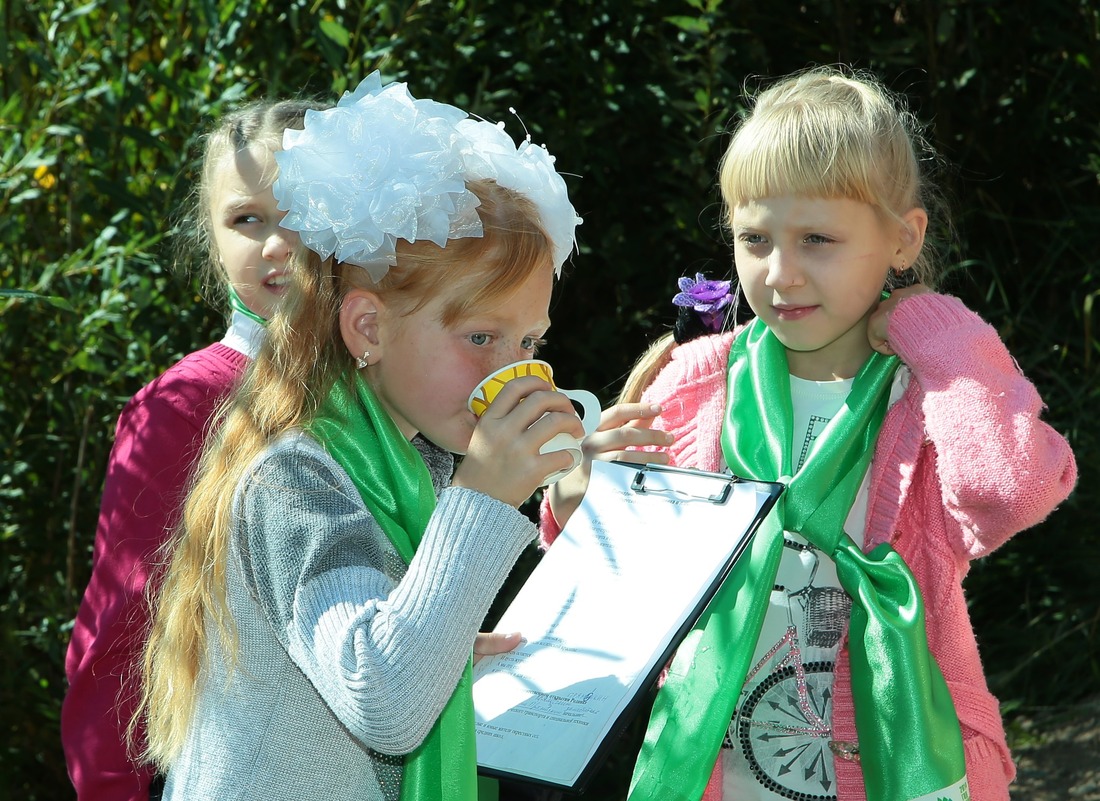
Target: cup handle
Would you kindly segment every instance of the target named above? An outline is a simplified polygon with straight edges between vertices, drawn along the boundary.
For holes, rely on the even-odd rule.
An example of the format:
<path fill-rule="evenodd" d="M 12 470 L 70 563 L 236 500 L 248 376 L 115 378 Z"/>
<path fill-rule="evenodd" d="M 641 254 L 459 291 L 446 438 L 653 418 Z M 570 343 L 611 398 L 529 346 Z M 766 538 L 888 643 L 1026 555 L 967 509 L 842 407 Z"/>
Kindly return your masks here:
<path fill-rule="evenodd" d="M 586 436 L 595 432 L 598 427 L 602 410 L 599 400 L 593 393 L 585 390 L 563 389 L 559 387 L 558 391 L 580 404 L 583 411 L 581 419 Z"/>
<path fill-rule="evenodd" d="M 568 451 L 572 459 L 572 464 L 567 468 L 558 471 L 546 477 L 543 482 L 542 486 L 547 486 L 554 483 L 571 472 L 581 463 L 582 455 L 579 441 L 570 435 L 564 432 L 555 435 L 540 448 L 540 453 L 548 453 L 554 451 Z"/>

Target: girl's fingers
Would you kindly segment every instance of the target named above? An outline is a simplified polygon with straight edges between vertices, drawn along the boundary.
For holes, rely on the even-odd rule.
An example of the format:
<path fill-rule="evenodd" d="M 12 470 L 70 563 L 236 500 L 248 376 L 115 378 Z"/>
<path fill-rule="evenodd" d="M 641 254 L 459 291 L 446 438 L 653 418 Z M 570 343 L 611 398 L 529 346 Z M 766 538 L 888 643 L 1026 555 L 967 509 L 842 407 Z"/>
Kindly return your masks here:
<path fill-rule="evenodd" d="M 632 403 L 625 403 L 611 406 L 602 413 L 598 431 L 608 430 L 629 425 L 638 428 L 649 427 L 661 411 L 661 407 L 656 404 Z"/>
<path fill-rule="evenodd" d="M 509 633 L 489 632 L 481 632 L 476 635 L 473 651 L 473 660 L 475 664 L 479 661 L 481 657 L 506 653 L 513 650 L 522 643 L 522 635 L 518 632 Z"/>
<path fill-rule="evenodd" d="M 658 464 L 665 465 L 669 464 L 670 458 L 667 452 L 663 451 L 648 451 L 631 450 L 625 451 L 604 452 L 600 455 L 602 459 L 639 465 L 650 464 Z"/>
<path fill-rule="evenodd" d="M 604 431 L 598 431 L 584 439 L 584 450 L 591 455 L 600 454 L 610 451 L 623 451 L 629 448 L 663 448 L 672 444 L 674 440 L 672 435 L 662 430 L 645 427 L 627 425 Z"/>
<path fill-rule="evenodd" d="M 529 428 L 546 414 L 558 412 L 571 414 L 576 417 L 572 402 L 563 394 L 552 390 L 546 382 L 536 377 L 529 376 L 509 381 L 484 412 L 481 420 L 492 421 L 507 421 L 522 429 Z"/>

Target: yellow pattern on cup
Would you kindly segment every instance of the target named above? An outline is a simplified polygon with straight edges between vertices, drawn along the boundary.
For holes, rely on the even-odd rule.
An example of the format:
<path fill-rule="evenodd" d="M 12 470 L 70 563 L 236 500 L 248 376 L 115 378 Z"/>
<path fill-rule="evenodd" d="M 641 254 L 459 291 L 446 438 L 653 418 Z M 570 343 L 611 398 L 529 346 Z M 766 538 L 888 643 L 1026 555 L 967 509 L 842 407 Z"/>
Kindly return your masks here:
<path fill-rule="evenodd" d="M 524 361 L 504 368 L 484 381 L 474 392 L 469 399 L 469 407 L 474 414 L 480 417 L 508 382 L 517 378 L 533 375 L 544 380 L 556 389 L 552 379 L 552 371 L 550 365 L 544 362 L 534 361 Z"/>

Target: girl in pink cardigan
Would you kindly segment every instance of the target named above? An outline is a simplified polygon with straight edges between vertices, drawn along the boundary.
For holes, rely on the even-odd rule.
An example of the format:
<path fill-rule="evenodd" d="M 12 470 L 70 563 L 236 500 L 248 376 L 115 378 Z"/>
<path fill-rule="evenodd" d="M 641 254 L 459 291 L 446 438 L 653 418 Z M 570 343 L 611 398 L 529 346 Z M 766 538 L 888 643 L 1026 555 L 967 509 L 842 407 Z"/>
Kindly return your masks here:
<path fill-rule="evenodd" d="M 658 458 L 682 466 L 784 482 L 784 497 L 675 657 L 658 696 L 631 784 L 630 799 L 865 799 L 896 801 L 927 798 L 1004 801 L 1014 773 L 996 700 L 987 688 L 961 585 L 971 562 L 1047 516 L 1072 490 L 1077 473 L 1067 441 L 1039 419 L 1043 404 L 992 328 L 954 298 L 930 291 L 936 275 L 925 241 L 929 205 L 918 167 L 912 115 L 875 80 L 833 69 L 816 69 L 784 79 L 762 93 L 727 149 L 719 175 L 733 241 L 738 284 L 756 319 L 734 332 L 721 333 L 723 318 L 733 318 L 729 283 L 682 279 L 677 304 L 692 306 L 720 331 L 677 344 L 659 342 L 638 365 L 626 392 L 662 409 L 653 424 L 675 440 Z M 551 542 L 583 490 L 566 483 L 543 504 L 543 541 Z"/>

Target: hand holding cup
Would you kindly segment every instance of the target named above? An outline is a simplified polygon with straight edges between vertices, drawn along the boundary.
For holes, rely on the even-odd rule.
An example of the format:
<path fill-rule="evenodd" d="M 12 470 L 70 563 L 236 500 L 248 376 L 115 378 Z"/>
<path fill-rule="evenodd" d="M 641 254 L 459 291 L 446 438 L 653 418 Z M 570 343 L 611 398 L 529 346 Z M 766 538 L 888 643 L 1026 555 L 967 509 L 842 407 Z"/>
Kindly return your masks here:
<path fill-rule="evenodd" d="M 467 405 L 473 413 L 479 417 L 486 411 L 503 388 L 511 381 L 529 376 L 541 378 L 553 388 L 581 406 L 582 412 L 579 416 L 586 435 L 593 433 L 599 425 L 601 410 L 599 401 L 593 393 L 582 390 L 562 389 L 554 384 L 552 367 L 544 360 L 525 360 L 502 367 L 485 378 L 471 394 Z M 572 458 L 572 464 L 567 468 L 554 472 L 545 478 L 544 485 L 552 484 L 569 473 L 581 463 L 582 457 L 581 444 L 579 440 L 567 433 L 558 433 L 545 442 L 540 448 L 540 453 L 549 453 L 555 451 L 567 451 Z"/>

